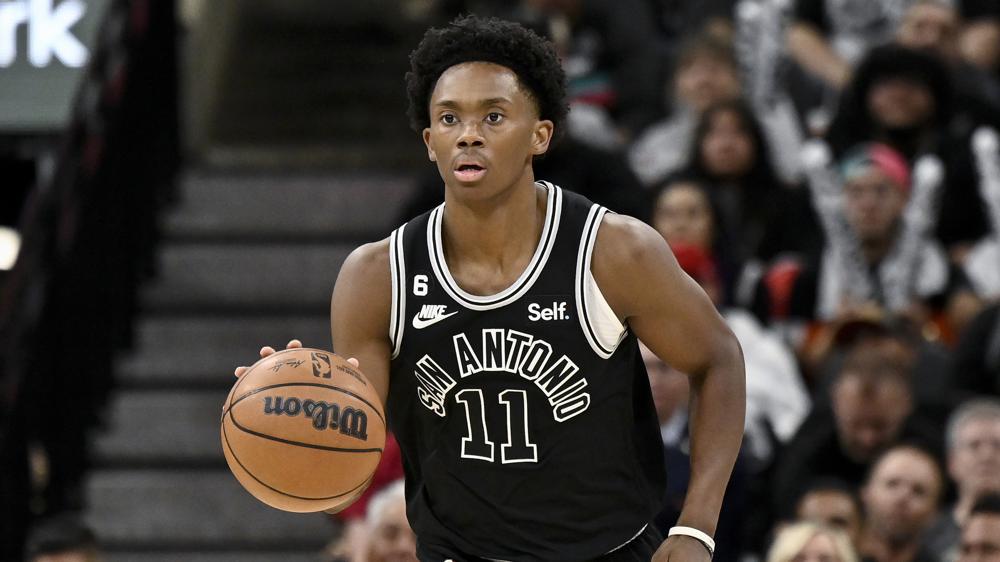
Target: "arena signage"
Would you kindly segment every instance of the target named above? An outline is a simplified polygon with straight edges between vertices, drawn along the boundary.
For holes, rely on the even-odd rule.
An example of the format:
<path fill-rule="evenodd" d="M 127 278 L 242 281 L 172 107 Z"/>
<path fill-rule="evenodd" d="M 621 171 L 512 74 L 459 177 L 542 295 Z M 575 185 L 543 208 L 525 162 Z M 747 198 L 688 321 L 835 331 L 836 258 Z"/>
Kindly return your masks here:
<path fill-rule="evenodd" d="M 110 0 L 0 0 L 0 133 L 25 133 L 46 132 L 59 129 L 68 119 L 71 100 L 78 89 L 83 70 L 90 58 L 98 27 Z"/>

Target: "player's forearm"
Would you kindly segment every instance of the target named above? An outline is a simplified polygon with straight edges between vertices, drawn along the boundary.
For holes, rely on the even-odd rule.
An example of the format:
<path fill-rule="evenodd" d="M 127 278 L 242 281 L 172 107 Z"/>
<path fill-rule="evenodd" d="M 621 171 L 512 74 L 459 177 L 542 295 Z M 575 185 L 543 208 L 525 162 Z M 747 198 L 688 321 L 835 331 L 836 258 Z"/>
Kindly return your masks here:
<path fill-rule="evenodd" d="M 745 374 L 742 352 L 735 337 L 730 334 L 720 338 L 712 364 L 703 375 L 690 378 L 692 391 L 690 417 L 691 449 L 691 476 L 683 508 L 676 525 L 693 527 L 714 536 L 724 494 L 740 448 L 744 427 L 745 405 Z"/>
<path fill-rule="evenodd" d="M 789 50 L 796 62 L 809 72 L 815 75 L 836 89 L 841 89 L 846 85 L 850 77 L 851 69 L 847 62 L 836 54 L 816 28 L 810 25 L 798 23 L 792 25 L 787 34 L 787 45 Z"/>

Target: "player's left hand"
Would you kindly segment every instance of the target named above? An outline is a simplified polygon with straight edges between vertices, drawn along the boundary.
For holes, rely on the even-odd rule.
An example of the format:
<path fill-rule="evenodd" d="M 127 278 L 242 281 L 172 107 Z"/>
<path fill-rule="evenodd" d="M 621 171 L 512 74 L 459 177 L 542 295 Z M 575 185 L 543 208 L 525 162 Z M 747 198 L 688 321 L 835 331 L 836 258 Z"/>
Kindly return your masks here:
<path fill-rule="evenodd" d="M 676 535 L 666 540 L 653 555 L 651 562 L 711 562 L 711 557 L 708 551 L 704 545 L 696 539 L 686 536 L 680 535 Z"/>

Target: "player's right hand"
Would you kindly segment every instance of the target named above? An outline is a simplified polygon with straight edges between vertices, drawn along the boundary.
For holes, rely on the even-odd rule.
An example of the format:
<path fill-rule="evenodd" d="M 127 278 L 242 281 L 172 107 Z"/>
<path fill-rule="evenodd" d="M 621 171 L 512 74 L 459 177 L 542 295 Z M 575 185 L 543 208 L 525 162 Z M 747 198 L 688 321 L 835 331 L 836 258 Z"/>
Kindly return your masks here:
<path fill-rule="evenodd" d="M 263 346 L 259 352 L 260 358 L 263 359 L 275 353 L 276 351 L 273 347 L 267 346 Z M 286 346 L 286 349 L 301 348 L 303 343 L 297 339 L 291 339 Z M 250 368 L 246 366 L 240 366 L 235 369 L 234 375 L 238 378 L 245 374 Z"/>

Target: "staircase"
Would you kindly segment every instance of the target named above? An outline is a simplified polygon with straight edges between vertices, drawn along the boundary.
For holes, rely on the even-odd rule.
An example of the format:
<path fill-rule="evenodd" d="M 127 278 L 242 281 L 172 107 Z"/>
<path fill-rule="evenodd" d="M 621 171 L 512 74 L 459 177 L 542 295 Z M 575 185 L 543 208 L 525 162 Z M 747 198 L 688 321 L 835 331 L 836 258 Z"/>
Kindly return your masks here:
<path fill-rule="evenodd" d="M 316 560 L 315 553 L 333 536 L 335 528 L 325 516 L 282 513 L 258 502 L 243 490 L 227 469 L 219 444 L 219 418 L 223 401 L 234 380 L 233 368 L 254 362 L 260 345 L 280 346 L 295 336 L 311 347 L 330 348 L 329 299 L 341 262 L 358 243 L 384 237 L 391 229 L 412 189 L 402 175 L 317 173 L 295 175 L 192 171 L 183 179 L 183 202 L 167 219 L 167 239 L 160 251 L 160 274 L 144 293 L 135 352 L 120 362 L 118 388 L 111 401 L 109 430 L 96 439 L 95 464 L 88 486 L 89 520 L 98 532 L 110 562 Z"/>
<path fill-rule="evenodd" d="M 248 495 L 229 472 L 220 449 L 219 426 L 222 402 L 234 381 L 233 368 L 254 362 L 261 345 L 281 347 L 294 336 L 310 347 L 330 348 L 329 300 L 341 263 L 355 246 L 387 236 L 413 189 L 410 170 L 426 156 L 418 137 L 406 127 L 403 73 L 417 37 L 407 30 L 380 28 L 367 13 L 353 21 L 331 8 L 349 3 L 226 0 L 217 9 L 235 9 L 225 48 L 215 54 L 188 49 L 188 60 L 220 60 L 218 75 L 213 77 L 197 162 L 182 175 L 179 203 L 165 219 L 165 235 L 159 251 L 157 279 L 144 289 L 134 351 L 120 360 L 106 430 L 95 438 L 93 468 L 87 486 L 87 520 L 97 532 L 107 562 L 245 562 L 317 560 L 316 552 L 334 536 L 336 526 L 323 514 L 290 514 L 271 509 Z M 297 13 L 298 5 L 322 13 Z"/>

